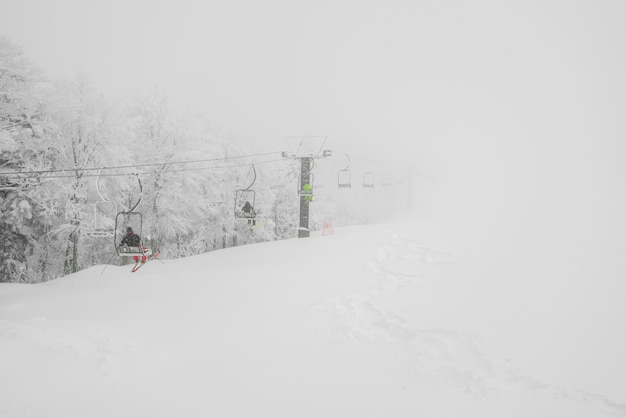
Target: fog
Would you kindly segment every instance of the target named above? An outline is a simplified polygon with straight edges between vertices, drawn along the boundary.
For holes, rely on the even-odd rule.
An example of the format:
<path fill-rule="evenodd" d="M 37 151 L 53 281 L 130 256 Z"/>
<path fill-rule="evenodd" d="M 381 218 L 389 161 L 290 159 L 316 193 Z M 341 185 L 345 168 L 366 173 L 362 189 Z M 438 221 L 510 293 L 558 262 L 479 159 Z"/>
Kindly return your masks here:
<path fill-rule="evenodd" d="M 549 127 L 566 126 L 576 133 L 572 122 L 584 114 L 593 124 L 606 130 L 606 110 L 588 115 L 599 104 L 611 108 L 610 115 L 616 115 L 625 88 L 619 76 L 625 64 L 622 50 L 624 7 L 620 2 L 562 1 L 520 2 L 475 1 L 415 2 L 394 0 L 389 2 L 319 1 L 302 4 L 283 0 L 224 2 L 165 1 L 155 4 L 146 0 L 81 1 L 1 0 L 0 5 L 0 34 L 10 37 L 52 77 L 69 77 L 78 72 L 86 75 L 107 94 L 128 94 L 156 89 L 192 107 L 232 133 L 266 145 L 290 135 L 329 135 L 335 148 L 345 152 L 408 156 L 418 151 L 412 146 L 426 141 L 469 140 L 486 134 L 513 142 L 518 138 L 563 136 Z M 453 149 L 464 145 L 444 142 Z"/>
<path fill-rule="evenodd" d="M 269 152 L 284 147 L 283 137 L 295 135 L 328 135 L 327 149 L 352 156 L 353 162 L 378 159 L 413 163 L 415 220 L 441 228 L 441 234 L 476 251 L 495 251 L 533 258 L 536 267 L 588 259 L 587 269 L 610 265 L 614 274 L 623 274 L 626 203 L 624 193 L 626 143 L 623 117 L 626 105 L 625 3 L 617 1 L 400 1 L 374 2 L 334 1 L 296 2 L 277 0 L 266 1 L 152 2 L 145 0 L 95 2 L 91 1 L 0 0 L 0 34 L 14 40 L 51 77 L 69 77 L 82 72 L 107 94 L 122 95 L 157 89 L 204 115 L 227 133 Z"/>
<path fill-rule="evenodd" d="M 407 305 L 422 313 L 429 328 L 435 316 L 489 328 L 494 348 L 518 347 L 524 374 L 550 369 L 556 381 L 588 382 L 588 389 L 622 399 L 622 365 L 605 359 L 623 358 L 624 294 L 626 275 L 626 30 L 626 2 L 619 0 L 475 0 L 308 1 L 272 0 L 149 1 L 145 0 L 0 0 L 0 34 L 19 44 L 48 77 L 71 78 L 80 73 L 108 96 L 124 96 L 156 91 L 207 119 L 220 134 L 246 143 L 261 153 L 286 149 L 285 137 L 314 135 L 327 138 L 323 146 L 335 155 L 316 168 L 327 168 L 327 186 L 337 181 L 337 171 L 350 162 L 354 187 L 347 193 L 328 186 L 316 195 L 312 210 L 342 202 L 364 213 L 342 215 L 356 223 L 367 216 L 372 224 L 396 221 L 399 210 L 405 215 L 393 230 L 402 232 L 407 216 L 416 225 L 410 225 L 410 245 L 449 254 L 456 266 L 435 265 L 438 286 L 418 290 L 423 303 L 407 292 Z M 402 185 L 385 191 L 360 187 L 362 173 L 377 167 L 408 168 Z M 324 270 L 322 278 L 334 277 L 327 260 L 316 259 L 314 265 Z M 391 263 L 403 261 L 404 251 L 388 255 Z M 337 279 L 364 279 L 339 273 Z M 398 244 L 399 232 L 387 234 Z"/>

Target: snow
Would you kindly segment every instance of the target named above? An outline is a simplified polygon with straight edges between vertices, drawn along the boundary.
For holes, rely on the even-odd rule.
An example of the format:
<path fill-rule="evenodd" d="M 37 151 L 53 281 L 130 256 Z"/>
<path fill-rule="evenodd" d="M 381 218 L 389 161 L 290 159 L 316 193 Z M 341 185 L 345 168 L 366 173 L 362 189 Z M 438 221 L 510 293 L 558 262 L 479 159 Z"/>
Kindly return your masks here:
<path fill-rule="evenodd" d="M 623 300 L 626 289 L 619 261 L 561 257 L 555 252 L 549 261 L 532 259 L 541 253 L 496 251 L 497 246 L 453 240 L 447 228 L 432 222 L 403 222 L 334 229 L 334 234 L 238 247 L 181 259 L 150 262 L 137 273 L 130 273 L 130 266 L 97 266 L 51 282 L 34 285 L 0 284 L 0 417 L 77 417 L 350 417 L 582 417 L 626 416 L 625 310 Z"/>

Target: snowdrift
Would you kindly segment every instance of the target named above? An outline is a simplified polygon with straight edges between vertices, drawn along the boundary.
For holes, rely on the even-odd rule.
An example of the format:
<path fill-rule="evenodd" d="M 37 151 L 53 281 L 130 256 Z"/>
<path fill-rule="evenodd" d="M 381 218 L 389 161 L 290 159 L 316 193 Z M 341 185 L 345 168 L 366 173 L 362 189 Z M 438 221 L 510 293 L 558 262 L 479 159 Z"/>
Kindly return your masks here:
<path fill-rule="evenodd" d="M 67 277 L 39 285 L 0 284 L 0 416 L 5 417 L 262 417 L 508 417 L 581 417 L 626 416 L 626 376 L 623 307 L 615 294 L 625 286 L 599 288 L 586 282 L 588 276 L 568 277 L 571 286 L 565 295 L 561 280 L 551 280 L 538 272 L 531 278 L 521 261 L 493 255 L 484 257 L 446 245 L 441 235 L 423 226 L 402 224 L 335 229 L 335 234 L 234 248 L 177 260 L 153 261 L 131 275 L 129 266 L 97 266 Z"/>

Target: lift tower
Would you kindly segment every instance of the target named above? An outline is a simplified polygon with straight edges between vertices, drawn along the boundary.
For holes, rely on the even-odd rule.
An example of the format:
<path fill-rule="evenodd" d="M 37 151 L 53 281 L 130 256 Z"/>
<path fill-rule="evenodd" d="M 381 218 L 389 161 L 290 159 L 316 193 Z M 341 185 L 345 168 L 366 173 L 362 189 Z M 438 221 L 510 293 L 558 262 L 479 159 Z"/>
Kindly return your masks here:
<path fill-rule="evenodd" d="M 300 159 L 300 174 L 298 188 L 298 193 L 300 201 L 300 212 L 299 219 L 298 238 L 310 237 L 309 223 L 310 203 L 313 199 L 313 175 L 311 170 L 314 159 L 330 157 L 333 153 L 329 150 L 322 150 L 327 138 L 326 136 L 305 136 L 303 137 L 292 137 L 286 138 L 292 146 L 292 150 L 282 152 L 283 158 Z"/>

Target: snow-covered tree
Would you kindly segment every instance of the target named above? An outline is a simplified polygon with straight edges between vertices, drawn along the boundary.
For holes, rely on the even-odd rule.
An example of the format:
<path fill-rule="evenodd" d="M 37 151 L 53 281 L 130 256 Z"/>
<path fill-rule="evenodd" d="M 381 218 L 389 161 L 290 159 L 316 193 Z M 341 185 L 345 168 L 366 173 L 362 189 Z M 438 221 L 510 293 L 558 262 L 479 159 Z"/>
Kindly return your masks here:
<path fill-rule="evenodd" d="M 253 144 L 244 147 L 236 138 L 216 134 L 205 118 L 174 107 L 159 93 L 124 101 L 112 102 L 106 99 L 84 78 L 46 84 L 17 46 L 0 37 L 0 281 L 38 281 L 57 277 L 97 263 L 110 262 L 115 243 L 88 233 L 98 227 L 98 218 L 113 227 L 118 212 L 130 210 L 139 200 L 138 178 L 143 186 L 142 200 L 135 210 L 143 214 L 142 238 L 145 244 L 167 257 L 180 257 L 232 246 L 293 237 L 297 236 L 299 200 L 298 194 L 299 162 L 294 160 L 264 161 L 253 158 Z M 315 228 L 328 219 L 354 222 L 354 200 L 316 192 L 311 209 L 311 227 Z M 255 209 L 257 220 L 255 229 L 234 215 L 237 191 L 250 186 L 256 193 Z M 257 180 L 251 185 L 254 172 Z"/>
<path fill-rule="evenodd" d="M 134 100 L 127 108 L 128 123 L 133 135 L 126 152 L 131 155 L 134 163 L 138 165 L 148 165 L 142 170 L 143 200 L 138 210 L 145 214 L 146 223 L 144 227 L 144 242 L 155 251 L 169 240 L 173 240 L 178 235 L 187 233 L 193 219 L 194 205 L 190 198 L 194 193 L 194 182 L 173 172 L 176 167 L 172 163 L 181 158 L 180 154 L 185 148 L 185 126 L 181 123 L 177 123 L 167 99 L 158 93 Z M 177 210 L 179 216 L 172 216 Z"/>
<path fill-rule="evenodd" d="M 274 232 L 274 239 L 280 240 L 296 237 L 299 223 L 299 199 L 297 191 L 297 187 L 299 174 L 299 162 L 291 160 L 287 160 L 284 167 L 275 172 L 272 178 L 272 189 L 274 192 L 274 198 L 271 208 L 271 217 L 273 218 Z"/>
<path fill-rule="evenodd" d="M 33 253 L 39 236 L 44 228 L 44 223 L 36 206 L 30 195 L 39 182 L 38 174 L 24 175 L 10 174 L 34 168 L 33 162 L 38 161 L 46 151 L 42 139 L 44 127 L 42 122 L 43 110 L 41 99 L 43 90 L 43 82 L 41 76 L 29 59 L 24 56 L 21 49 L 5 38 L 0 38 L 0 172 L 0 223 L 0 282 L 30 281 L 28 270 L 28 259 Z"/>
<path fill-rule="evenodd" d="M 67 179 L 62 184 L 66 204 L 64 212 L 65 222 L 54 232 L 67 236 L 67 245 L 65 253 L 64 272 L 68 274 L 79 270 L 82 252 L 79 245 L 83 220 L 87 211 L 89 198 L 85 177 L 87 169 L 95 167 L 99 161 L 99 157 L 109 138 L 109 121 L 106 101 L 85 78 L 80 77 L 75 80 L 60 82 L 57 86 L 52 102 L 51 110 L 56 126 L 56 137 L 54 141 L 58 151 L 57 165 L 69 170 Z"/>

